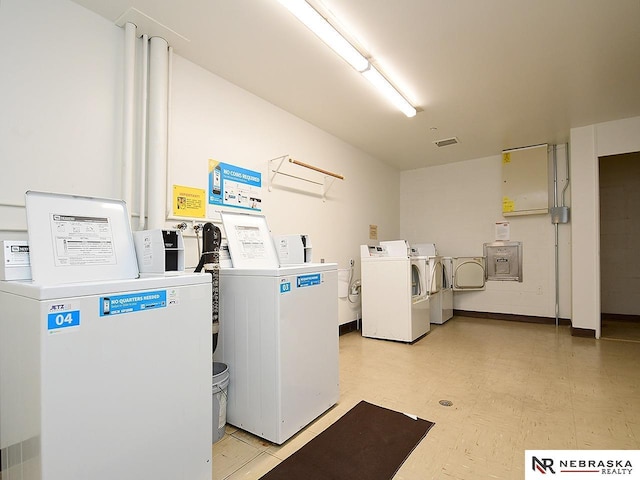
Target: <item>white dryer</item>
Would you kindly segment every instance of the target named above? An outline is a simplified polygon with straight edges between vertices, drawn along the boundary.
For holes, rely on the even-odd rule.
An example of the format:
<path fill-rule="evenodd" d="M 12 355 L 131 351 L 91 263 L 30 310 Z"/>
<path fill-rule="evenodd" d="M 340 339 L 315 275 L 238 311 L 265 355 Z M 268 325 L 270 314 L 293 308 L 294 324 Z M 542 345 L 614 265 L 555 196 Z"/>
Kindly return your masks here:
<path fill-rule="evenodd" d="M 437 250 L 435 244 L 431 243 L 420 243 L 414 245 L 412 251 L 422 257 L 426 258 L 425 274 L 427 290 L 430 301 L 430 323 L 437 324 L 442 324 L 451 317 L 445 319 L 443 313 L 443 258 L 437 254 Z"/>
<path fill-rule="evenodd" d="M 441 292 L 442 294 L 442 314 L 443 322 L 445 322 L 453 317 L 453 257 L 442 257 L 443 275 L 443 283 Z"/>
<path fill-rule="evenodd" d="M 426 285 L 420 261 L 410 258 L 408 246 L 405 241 L 396 241 L 392 242 L 383 242 L 378 246 L 361 245 L 362 314 L 362 335 L 366 337 L 407 342 L 413 342 L 429 332 L 430 328 L 429 298 L 426 294 Z"/>
<path fill-rule="evenodd" d="M 431 323 L 438 324 L 442 324 L 446 321 L 443 316 L 443 271 L 442 256 L 433 256 L 428 258 L 428 264 L 429 274 L 427 282 L 430 301 L 431 317 Z"/>

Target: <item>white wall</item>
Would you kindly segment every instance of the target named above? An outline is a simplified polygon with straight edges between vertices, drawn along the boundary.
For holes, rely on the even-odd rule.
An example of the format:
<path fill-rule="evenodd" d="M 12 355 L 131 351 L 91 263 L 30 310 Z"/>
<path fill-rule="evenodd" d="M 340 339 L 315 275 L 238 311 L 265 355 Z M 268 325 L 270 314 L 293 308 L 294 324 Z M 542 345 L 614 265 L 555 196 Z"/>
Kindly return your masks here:
<path fill-rule="evenodd" d="M 265 193 L 265 213 L 274 232 L 304 232 L 312 236 L 315 256 L 346 266 L 350 257 L 359 263 L 358 244 L 368 243 L 368 224 L 379 224 L 380 239 L 403 237 L 411 241 L 434 241 L 445 255 L 480 255 L 483 243 L 493 239 L 493 223 L 500 219 L 499 156 L 400 173 L 341 141 L 176 57 L 175 62 L 171 156 L 175 183 L 204 187 L 204 161 L 211 157 L 266 173 L 266 160 L 286 153 L 346 176 L 345 182 L 336 182 L 325 204 L 317 197 L 284 190 Z M 123 31 L 109 22 L 67 0 L 1 0 L 0 5 L 0 60 L 3 72 L 0 76 L 0 238 L 25 238 L 24 191 L 31 189 L 109 197 L 120 196 Z M 565 226 L 561 226 L 561 317 L 571 316 L 574 327 L 592 329 L 600 336 L 599 242 L 597 157 L 640 150 L 640 117 L 571 129 L 571 239 Z M 457 309 L 550 316 L 553 312 L 553 231 L 547 216 L 511 218 L 512 239 L 524 241 L 524 284 L 491 282 L 485 292 L 467 293 L 456 296 Z M 358 313 L 341 302 L 340 323 L 350 321 Z M 567 275 L 567 250 L 571 243 L 572 275 Z M 572 281 L 573 294 L 569 308 L 565 293 Z"/>
<path fill-rule="evenodd" d="M 0 176 L 0 238 L 26 238 L 24 192 L 29 189 L 115 198 L 121 195 L 122 102 L 124 31 L 110 22 L 67 0 L 1 0 L 0 5 L 0 61 L 3 67 L 0 83 L 0 156 L 3 172 Z M 381 237 L 394 238 L 399 235 L 399 172 L 309 124 L 203 70 L 178 56 L 174 56 L 170 150 L 171 183 L 202 188 L 207 188 L 207 159 L 211 158 L 262 172 L 265 181 L 268 159 L 285 154 L 344 175 L 345 181 L 336 180 L 325 201 L 312 194 L 308 184 L 294 184 L 296 191 L 280 189 L 264 193 L 264 212 L 273 233 L 305 233 L 311 236 L 315 260 L 336 262 L 344 269 L 352 257 L 359 267 L 359 245 L 368 242 L 369 224 L 378 224 Z M 358 317 L 358 309 L 340 299 L 339 323 L 346 323 Z M 187 238 L 188 263 L 195 264 L 195 239 Z M 137 211 L 137 199 L 129 210 Z M 164 198 L 151 201 L 165 202 Z"/>
<path fill-rule="evenodd" d="M 116 160 L 120 157 L 121 67 L 123 37 L 118 28 L 71 2 L 39 0 L 3 0 L 0 4 L 0 61 L 3 69 L 0 78 L 0 160 L 2 168 L 0 176 L 0 228 L 4 237 L 24 237 L 26 222 L 24 208 L 24 194 L 26 190 L 52 190 L 78 194 L 111 197 L 119 195 L 120 163 Z"/>
<path fill-rule="evenodd" d="M 640 151 L 640 116 L 600 124 L 571 129 L 571 168 L 573 180 L 572 200 L 576 208 L 573 214 L 571 227 L 573 242 L 572 249 L 573 269 L 572 324 L 577 328 L 596 330 L 596 338 L 600 337 L 601 330 L 600 317 L 600 253 L 598 158 L 604 156 Z"/>
<path fill-rule="evenodd" d="M 328 191 L 325 202 L 319 197 L 319 186 L 278 176 L 271 192 L 263 188 L 263 211 L 273 234 L 305 233 L 311 236 L 314 261 L 338 262 L 340 268 L 348 268 L 350 258 L 355 261 L 355 273 L 359 272 L 359 245 L 368 242 L 369 224 L 378 224 L 380 237 L 395 238 L 399 233 L 399 172 L 330 135 L 187 61 L 176 55 L 173 62 L 170 159 L 173 183 L 207 189 L 208 158 L 261 172 L 264 186 L 267 182 L 269 159 L 289 154 L 293 158 L 344 175 L 345 181 L 336 180 Z M 322 175 L 286 162 L 283 171 L 314 180 L 322 180 Z M 356 319 L 359 310 L 351 306 L 347 300 L 340 300 L 340 324 Z"/>
<path fill-rule="evenodd" d="M 511 240 L 523 242 L 523 282 L 487 282 L 485 291 L 471 292 L 455 292 L 453 308 L 461 310 L 515 314 L 555 318 L 555 232 L 549 215 L 502 217 L 502 200 L 501 155 L 490 157 L 410 171 L 401 172 L 401 236 L 411 242 L 435 242 L 440 254 L 447 256 L 482 256 L 483 244 L 495 240 L 495 222 L 507 220 L 510 224 Z M 570 230 L 567 224 L 559 226 L 560 284 L 560 317 L 568 319 L 571 315 L 570 295 L 571 289 Z M 564 187 L 566 175 L 566 147 L 562 144 L 558 149 L 559 178 L 560 190 Z M 569 187 L 566 197 L 568 206 L 571 198 Z"/>

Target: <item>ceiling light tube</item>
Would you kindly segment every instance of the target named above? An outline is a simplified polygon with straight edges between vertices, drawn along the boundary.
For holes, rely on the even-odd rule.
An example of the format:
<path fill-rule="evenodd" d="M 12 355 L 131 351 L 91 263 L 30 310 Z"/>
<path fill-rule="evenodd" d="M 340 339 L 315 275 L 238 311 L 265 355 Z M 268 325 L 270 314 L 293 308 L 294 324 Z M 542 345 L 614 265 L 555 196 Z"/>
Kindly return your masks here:
<path fill-rule="evenodd" d="M 367 69 L 369 64 L 367 59 L 352 45 L 312 7 L 304 0 L 277 0 L 292 13 L 306 26 L 356 70 L 362 72 Z"/>
<path fill-rule="evenodd" d="M 372 84 L 394 105 L 408 117 L 414 117 L 416 114 L 416 109 L 395 89 L 383 75 L 372 66 L 370 68 L 362 72 L 362 75 Z"/>

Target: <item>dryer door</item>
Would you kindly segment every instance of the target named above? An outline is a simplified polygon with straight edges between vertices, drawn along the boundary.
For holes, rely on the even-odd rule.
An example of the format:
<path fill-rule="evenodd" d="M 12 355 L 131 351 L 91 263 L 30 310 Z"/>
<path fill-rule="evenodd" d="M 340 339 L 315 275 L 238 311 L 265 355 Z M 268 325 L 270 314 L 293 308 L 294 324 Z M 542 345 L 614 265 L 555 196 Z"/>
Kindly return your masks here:
<path fill-rule="evenodd" d="M 429 271 L 429 279 L 428 286 L 429 294 L 433 294 L 437 293 L 442 290 L 443 284 L 443 270 L 442 257 L 438 256 L 433 257 L 429 257 L 428 261 Z"/>
<path fill-rule="evenodd" d="M 452 257 L 442 257 L 443 273 L 443 289 L 448 289 L 452 288 L 453 284 L 452 278 L 453 272 L 453 261 Z"/>
<path fill-rule="evenodd" d="M 454 291 L 480 290 L 484 290 L 485 286 L 485 257 L 453 257 L 453 287 Z"/>
<path fill-rule="evenodd" d="M 422 274 L 419 264 L 415 261 L 411 261 L 411 293 L 412 297 L 415 297 L 425 295 L 425 290 L 423 281 Z"/>

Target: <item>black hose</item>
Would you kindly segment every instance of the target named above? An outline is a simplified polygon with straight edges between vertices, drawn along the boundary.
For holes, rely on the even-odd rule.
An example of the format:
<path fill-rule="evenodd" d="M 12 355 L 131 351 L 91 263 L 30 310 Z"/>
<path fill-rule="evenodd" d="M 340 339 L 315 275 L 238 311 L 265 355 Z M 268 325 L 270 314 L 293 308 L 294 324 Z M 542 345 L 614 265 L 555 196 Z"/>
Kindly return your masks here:
<path fill-rule="evenodd" d="M 197 266 L 195 272 L 200 273 L 205 266 L 212 266 L 212 269 L 204 269 L 212 275 L 212 326 L 219 323 L 219 252 L 221 241 L 221 232 L 219 228 L 208 221 L 203 227 L 203 245 L 201 257 Z M 213 351 L 214 353 L 218 342 L 218 332 L 212 334 L 212 339 Z"/>

